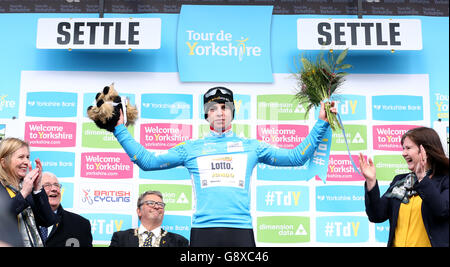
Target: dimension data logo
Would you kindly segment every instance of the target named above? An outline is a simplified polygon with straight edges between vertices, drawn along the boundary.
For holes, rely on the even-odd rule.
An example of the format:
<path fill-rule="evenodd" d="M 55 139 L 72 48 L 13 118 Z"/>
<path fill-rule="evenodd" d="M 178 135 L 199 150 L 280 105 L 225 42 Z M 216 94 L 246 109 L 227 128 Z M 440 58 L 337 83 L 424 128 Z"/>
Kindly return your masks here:
<path fill-rule="evenodd" d="M 273 82 L 270 58 L 270 29 L 273 6 L 199 6 L 183 5 L 180 14 L 177 42 L 177 51 L 179 72 L 181 81 L 186 82 L 200 82 L 204 81 L 219 82 Z"/>

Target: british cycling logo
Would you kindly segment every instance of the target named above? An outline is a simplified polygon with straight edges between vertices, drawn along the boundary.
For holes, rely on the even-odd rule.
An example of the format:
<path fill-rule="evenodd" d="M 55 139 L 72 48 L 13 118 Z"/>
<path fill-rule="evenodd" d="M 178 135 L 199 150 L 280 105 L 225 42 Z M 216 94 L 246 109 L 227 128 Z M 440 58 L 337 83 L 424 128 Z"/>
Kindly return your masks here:
<path fill-rule="evenodd" d="M 187 39 L 186 44 L 188 48 L 188 56 L 210 56 L 233 57 L 237 58 L 241 63 L 245 57 L 259 57 L 262 53 L 262 47 L 251 44 L 251 37 L 241 36 L 237 39 L 234 38 L 232 33 L 221 30 L 218 32 L 199 32 L 192 30 L 186 30 Z"/>
<path fill-rule="evenodd" d="M 82 195 L 81 199 L 82 203 L 86 203 L 90 205 L 97 203 L 129 203 L 131 200 L 131 191 L 117 190 L 93 190 L 90 188 L 81 189 L 82 191 Z"/>

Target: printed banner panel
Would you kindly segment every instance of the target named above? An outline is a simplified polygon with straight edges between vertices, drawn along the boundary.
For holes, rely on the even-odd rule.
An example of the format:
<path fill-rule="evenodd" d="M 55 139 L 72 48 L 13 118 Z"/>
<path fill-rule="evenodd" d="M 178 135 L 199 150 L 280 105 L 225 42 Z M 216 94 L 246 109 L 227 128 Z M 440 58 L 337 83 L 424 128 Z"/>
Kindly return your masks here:
<path fill-rule="evenodd" d="M 247 1 L 234 1 L 210 0 L 206 2 L 211 5 L 227 5 L 232 4 L 253 5 L 257 6 L 262 5 L 273 5 L 273 14 L 289 15 L 296 14 L 302 15 L 307 14 L 326 15 L 358 15 L 358 1 L 307 0 L 309 1 L 277 1 L 269 0 Z M 430 16 L 449 16 L 448 1 L 432 1 L 402 0 L 401 2 L 384 0 L 365 0 L 363 4 L 362 14 L 367 15 L 403 16 L 407 15 Z M 98 0 L 67 0 L 63 1 L 47 0 L 39 0 L 39 4 L 33 4 L 32 1 L 20 0 L 0 0 L 0 12 L 15 13 L 100 13 Z M 194 1 L 189 1 L 175 0 L 171 1 L 163 0 L 148 0 L 132 1 L 111 0 L 105 1 L 103 11 L 106 13 L 179 13 L 183 3 L 187 2 L 190 4 Z"/>
<path fill-rule="evenodd" d="M 133 18 L 101 18 L 97 19 L 93 18 L 40 18 L 38 22 L 36 42 L 36 48 L 41 49 L 159 49 L 161 45 L 161 19 L 157 18 Z"/>
<path fill-rule="evenodd" d="M 297 46 L 299 50 L 315 50 L 330 49 L 343 50 L 348 48 L 350 50 L 422 50 L 422 29 L 420 20 L 404 19 L 330 19 L 297 19 Z"/>

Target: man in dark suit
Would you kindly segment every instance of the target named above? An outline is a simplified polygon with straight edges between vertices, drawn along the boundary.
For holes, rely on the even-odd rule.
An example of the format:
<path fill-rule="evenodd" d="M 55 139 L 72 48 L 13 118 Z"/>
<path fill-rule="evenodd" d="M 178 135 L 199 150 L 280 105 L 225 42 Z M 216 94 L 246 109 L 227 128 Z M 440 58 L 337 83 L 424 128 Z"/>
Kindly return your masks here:
<path fill-rule="evenodd" d="M 64 210 L 60 203 L 61 201 L 61 185 L 55 175 L 49 172 L 44 172 L 41 183 L 48 196 L 49 202 L 52 209 L 56 214 L 58 218 L 58 222 L 50 227 L 46 228 L 41 227 L 40 230 L 41 236 L 44 242 L 44 246 L 49 247 L 92 247 L 92 239 L 91 226 L 89 220 L 88 220 L 77 214 Z"/>
<path fill-rule="evenodd" d="M 168 232 L 161 228 L 162 220 L 163 222 L 165 204 L 163 201 L 163 195 L 158 191 L 145 191 L 139 198 L 137 202 L 137 213 L 141 224 L 139 228 L 115 232 L 112 237 L 110 247 L 187 247 L 189 243 L 187 239 L 180 235 L 174 233 Z"/>

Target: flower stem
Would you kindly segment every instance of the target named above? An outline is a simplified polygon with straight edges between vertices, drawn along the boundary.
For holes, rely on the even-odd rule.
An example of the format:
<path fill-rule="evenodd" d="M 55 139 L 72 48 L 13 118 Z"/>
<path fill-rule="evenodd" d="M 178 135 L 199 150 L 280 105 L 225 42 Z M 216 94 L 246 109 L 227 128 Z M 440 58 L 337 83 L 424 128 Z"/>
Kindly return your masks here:
<path fill-rule="evenodd" d="M 325 109 L 328 121 L 332 130 L 335 131 L 338 129 L 342 129 L 340 124 L 337 118 L 336 114 L 335 114 L 330 111 L 331 105 L 331 104 L 332 103 L 329 102 L 325 103 Z"/>

